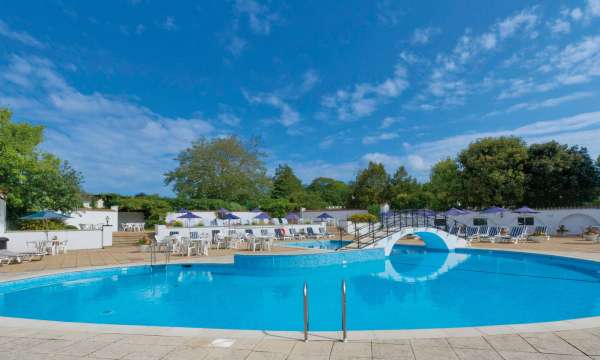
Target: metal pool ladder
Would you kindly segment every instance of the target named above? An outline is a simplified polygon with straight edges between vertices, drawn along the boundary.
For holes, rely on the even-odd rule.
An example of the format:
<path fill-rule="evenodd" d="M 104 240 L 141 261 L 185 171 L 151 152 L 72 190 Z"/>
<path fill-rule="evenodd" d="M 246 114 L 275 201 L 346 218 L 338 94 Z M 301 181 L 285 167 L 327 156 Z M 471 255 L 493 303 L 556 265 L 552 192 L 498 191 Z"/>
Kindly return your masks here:
<path fill-rule="evenodd" d="M 346 303 L 346 284 L 345 280 L 342 280 L 341 287 L 341 302 L 342 312 L 341 316 L 342 334 L 342 342 L 346 342 L 347 338 Z M 308 306 L 309 305 L 308 298 L 308 286 L 305 280 L 303 288 L 303 307 L 304 311 L 303 315 L 304 323 L 304 342 L 308 342 L 309 321 Z"/>

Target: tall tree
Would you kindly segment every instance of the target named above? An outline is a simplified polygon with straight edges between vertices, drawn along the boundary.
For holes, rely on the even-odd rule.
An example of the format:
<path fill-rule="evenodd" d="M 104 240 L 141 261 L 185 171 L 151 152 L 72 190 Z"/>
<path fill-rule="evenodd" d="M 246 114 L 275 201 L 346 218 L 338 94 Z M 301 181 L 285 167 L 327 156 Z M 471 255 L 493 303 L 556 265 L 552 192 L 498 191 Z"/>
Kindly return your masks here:
<path fill-rule="evenodd" d="M 463 150 L 458 157 L 461 170 L 461 175 L 464 186 L 466 205 L 480 207 L 495 205 L 513 206 L 521 204 L 524 196 L 526 178 L 524 169 L 527 158 L 527 148 L 522 139 L 515 137 L 499 137 L 495 138 L 482 138 L 470 144 L 467 149 Z"/>
<path fill-rule="evenodd" d="M 321 197 L 321 199 L 331 206 L 342 206 L 347 203 L 350 193 L 350 189 L 347 183 L 332 178 L 322 177 L 318 177 L 313 180 L 307 188 L 308 191 L 316 193 Z"/>
<path fill-rule="evenodd" d="M 270 186 L 270 181 L 266 174 L 266 167 L 261 159 L 263 155 L 258 148 L 258 142 L 254 140 L 243 142 L 235 136 L 221 138 L 217 138 L 210 140 L 202 138 L 194 142 L 191 147 L 181 152 L 177 158 L 179 164 L 177 168 L 165 174 L 165 184 L 172 184 L 173 188 L 180 198 L 202 199 L 209 198 L 246 203 L 250 200 L 263 196 L 268 193 Z"/>
<path fill-rule="evenodd" d="M 7 193 L 7 203 L 9 216 L 13 219 L 30 210 L 50 209 L 68 211 L 80 206 L 82 176 L 67 163 L 62 161 L 55 156 L 41 151 L 38 147 L 43 140 L 43 127 L 35 126 L 25 123 L 13 123 L 11 119 L 12 115 L 8 109 L 0 109 L 0 191 Z"/>
<path fill-rule="evenodd" d="M 300 193 L 304 191 L 304 188 L 300 180 L 294 173 L 291 167 L 286 164 L 278 165 L 273 178 L 273 187 L 271 196 L 274 198 L 284 198 L 289 199 L 292 194 L 296 193 Z"/>
<path fill-rule="evenodd" d="M 380 163 L 369 162 L 367 168 L 362 170 L 358 173 L 352 189 L 352 194 L 351 205 L 360 208 L 366 208 L 370 206 L 382 204 L 388 200 L 388 196 L 389 176 L 386 171 L 384 165 Z"/>
<path fill-rule="evenodd" d="M 525 167 L 525 171 L 527 175 L 527 190 L 525 196 L 525 201 L 528 205 L 536 207 L 555 206 L 576 205 L 595 200 L 598 195 L 598 188 L 600 184 L 600 172 L 598 167 L 589 156 L 587 149 L 574 146 L 561 145 L 556 140 L 540 144 L 532 144 L 528 150 L 528 160 Z"/>
<path fill-rule="evenodd" d="M 432 209 L 439 210 L 443 210 L 462 205 L 463 190 L 457 163 L 453 159 L 447 158 L 436 163 L 432 168 L 429 183 L 425 185 L 426 190 L 430 195 L 430 200 L 429 205 Z"/>
<path fill-rule="evenodd" d="M 397 209 L 407 209 L 424 208 L 427 203 L 426 195 L 423 191 L 421 184 L 418 183 L 415 178 L 411 177 L 403 166 L 400 166 L 390 180 L 389 193 L 392 208 Z"/>

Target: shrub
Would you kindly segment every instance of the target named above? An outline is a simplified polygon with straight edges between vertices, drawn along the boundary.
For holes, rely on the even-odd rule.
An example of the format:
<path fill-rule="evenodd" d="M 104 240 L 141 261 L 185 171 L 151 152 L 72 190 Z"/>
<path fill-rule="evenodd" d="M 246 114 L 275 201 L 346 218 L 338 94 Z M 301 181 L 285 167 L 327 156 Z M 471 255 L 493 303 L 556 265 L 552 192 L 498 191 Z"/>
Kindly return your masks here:
<path fill-rule="evenodd" d="M 170 225 L 172 226 L 170 227 L 179 227 L 177 228 L 183 227 L 183 223 L 181 221 L 177 220 L 173 221 L 172 221 Z"/>
<path fill-rule="evenodd" d="M 371 214 L 355 214 L 348 217 L 348 220 L 357 223 L 375 222 L 377 221 L 377 217 Z"/>
<path fill-rule="evenodd" d="M 17 228 L 20 230 L 63 230 L 69 228 L 62 221 L 58 220 L 51 220 L 47 222 L 47 223 L 41 220 L 27 221 L 22 220 L 17 223 Z"/>

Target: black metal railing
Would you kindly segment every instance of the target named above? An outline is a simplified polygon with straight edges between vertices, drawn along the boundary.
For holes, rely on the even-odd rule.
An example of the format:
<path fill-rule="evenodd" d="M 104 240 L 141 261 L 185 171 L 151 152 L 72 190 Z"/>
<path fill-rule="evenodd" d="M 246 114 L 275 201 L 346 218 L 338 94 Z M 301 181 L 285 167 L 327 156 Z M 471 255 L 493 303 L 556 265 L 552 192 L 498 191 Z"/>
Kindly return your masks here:
<path fill-rule="evenodd" d="M 360 227 L 355 226 L 354 233 L 354 241 L 356 248 L 364 248 L 394 233 L 406 228 L 425 227 L 447 232 L 465 239 L 467 238 L 466 231 L 467 225 L 456 221 L 456 220 L 444 214 L 425 209 L 393 211 L 380 215 L 380 221 L 375 223 L 370 222 Z"/>

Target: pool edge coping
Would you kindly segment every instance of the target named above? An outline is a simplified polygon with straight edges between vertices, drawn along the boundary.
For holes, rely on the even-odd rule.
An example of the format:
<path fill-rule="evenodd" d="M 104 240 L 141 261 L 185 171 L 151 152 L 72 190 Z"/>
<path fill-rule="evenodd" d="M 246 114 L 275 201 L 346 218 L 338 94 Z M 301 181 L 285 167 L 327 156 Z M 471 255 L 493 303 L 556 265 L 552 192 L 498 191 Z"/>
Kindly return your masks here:
<path fill-rule="evenodd" d="M 198 328 L 134 325 L 102 324 L 43 320 L 0 316 L 0 328 L 20 328 L 34 330 L 45 330 L 49 328 L 66 331 L 137 335 L 183 337 L 190 337 L 251 338 L 261 338 L 267 336 L 273 336 L 293 340 L 303 340 L 303 333 L 298 331 L 245 330 L 233 329 Z M 372 340 L 426 338 L 442 338 L 550 332 L 596 328 L 600 328 L 600 316 L 588 317 L 546 322 L 448 328 L 437 328 L 394 330 L 356 330 L 348 331 L 348 340 Z M 13 276 L 9 276 L 0 278 L 0 283 L 35 278 L 44 276 L 95 270 L 127 268 L 137 266 L 148 266 L 148 262 L 135 262 L 124 264 L 50 270 L 31 273 L 17 273 Z M 599 263 L 600 260 L 579 257 L 572 254 L 568 255 L 546 251 L 484 248 L 467 248 L 474 250 L 509 252 L 553 256 Z M 190 263 L 195 264 L 233 264 L 233 255 L 219 257 L 190 259 L 179 259 L 170 263 L 174 265 Z M 341 339 L 341 330 L 339 331 L 309 331 L 309 338 L 325 338 L 330 340 Z M 401 244 L 409 246 L 420 246 L 418 245 Z M 283 253 L 279 255 L 291 255 Z"/>

